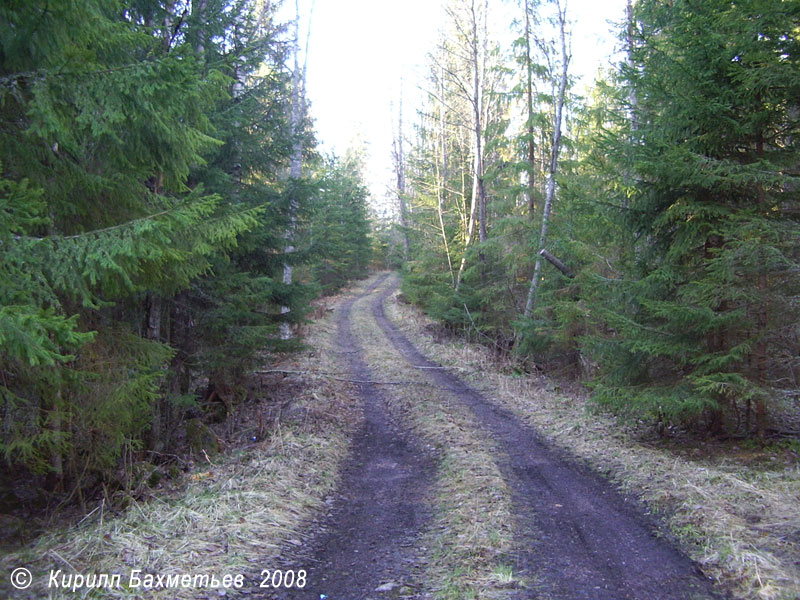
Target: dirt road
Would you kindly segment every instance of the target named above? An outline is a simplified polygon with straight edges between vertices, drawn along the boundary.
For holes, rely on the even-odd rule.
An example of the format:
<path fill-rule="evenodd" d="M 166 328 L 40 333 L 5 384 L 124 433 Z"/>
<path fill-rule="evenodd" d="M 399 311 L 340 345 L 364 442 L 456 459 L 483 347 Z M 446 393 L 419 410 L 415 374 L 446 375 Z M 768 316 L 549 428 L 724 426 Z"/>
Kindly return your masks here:
<path fill-rule="evenodd" d="M 609 600 L 636 599 L 685 600 L 718 597 L 693 563 L 658 536 L 657 526 L 638 503 L 619 494 L 609 482 L 570 461 L 510 413 L 493 403 L 489 394 L 481 394 L 421 354 L 385 315 L 384 305 L 391 300 L 399 282 L 395 274 L 377 277 L 361 296 L 346 301 L 339 309 L 339 336 L 344 362 L 353 380 L 373 381 L 375 372 L 365 363 L 363 346 L 351 325 L 353 311 L 368 311 L 374 328 L 382 333 L 393 360 L 426 379 L 433 401 L 469 408 L 477 424 L 492 441 L 495 458 L 509 489 L 513 508 L 514 568 L 527 583 L 477 597 Z M 417 438 L 400 413 L 391 409 L 385 394 L 404 394 L 401 382 L 361 384 L 358 390 L 365 410 L 365 426 L 353 444 L 352 453 L 325 528 L 309 551 L 313 575 L 306 590 L 288 593 L 284 598 L 321 598 L 322 593 L 329 599 L 432 598 L 438 590 L 420 574 L 436 557 L 427 556 L 421 538 L 430 535 L 430 490 L 437 475 L 436 456 Z"/>
<path fill-rule="evenodd" d="M 324 528 L 317 537 L 314 553 L 304 559 L 310 562 L 308 584 L 303 590 L 283 592 L 280 598 L 319 599 L 325 596 L 331 600 L 368 598 L 375 589 L 387 583 L 393 589 L 418 590 L 420 585 L 415 576 L 415 565 L 421 561 L 420 546 L 415 541 L 429 514 L 425 499 L 434 472 L 432 456 L 422 450 L 410 434 L 389 412 L 379 384 L 354 383 L 364 410 L 364 425 L 353 442 L 351 456 L 344 469 L 338 497 L 334 499 Z M 339 349 L 350 378 L 360 382 L 371 381 L 372 375 L 363 358 L 363 352 L 352 332 L 350 315 L 355 302 L 371 293 L 387 279 L 385 275 L 378 278 L 359 296 L 345 301 L 338 309 L 337 322 Z"/>

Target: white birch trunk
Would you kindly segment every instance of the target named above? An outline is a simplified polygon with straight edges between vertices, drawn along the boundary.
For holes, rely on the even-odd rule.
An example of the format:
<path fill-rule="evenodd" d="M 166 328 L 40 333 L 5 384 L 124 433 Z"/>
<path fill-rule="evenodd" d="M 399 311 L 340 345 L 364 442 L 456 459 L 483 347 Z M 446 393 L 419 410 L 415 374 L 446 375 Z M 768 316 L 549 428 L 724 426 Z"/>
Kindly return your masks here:
<path fill-rule="evenodd" d="M 439 125 L 441 158 L 441 173 L 437 173 L 438 191 L 438 201 L 437 205 L 440 228 L 442 236 L 445 253 L 451 278 L 451 284 L 455 287 L 456 282 L 443 215 L 446 202 L 446 194 L 448 174 L 447 136 L 446 117 L 444 74 L 444 68 L 442 67 L 440 73 L 439 84 L 440 104 Z M 444 63 L 444 55 L 442 58 L 442 66 Z"/>
<path fill-rule="evenodd" d="M 291 107 L 290 122 L 290 132 L 293 141 L 292 152 L 290 160 L 290 179 L 295 185 L 302 176 L 302 141 L 299 136 L 303 114 L 301 103 L 301 74 L 299 66 L 299 1 L 295 0 L 296 12 L 293 51 L 293 62 Z M 295 251 L 294 242 L 295 217 L 297 207 L 293 197 L 289 206 L 289 223 L 285 235 L 284 255 L 288 257 Z M 282 283 L 286 285 L 291 285 L 293 276 L 293 267 L 290 260 L 285 260 L 283 268 Z M 280 338 L 286 341 L 293 336 L 290 324 L 283 321 L 280 326 Z M 289 314 L 291 308 L 287 306 L 281 306 L 281 315 Z"/>
<path fill-rule="evenodd" d="M 633 9 L 631 0 L 628 0 L 626 10 L 627 20 L 626 41 L 627 59 L 628 65 L 632 70 L 635 66 L 633 56 L 634 43 L 633 39 L 635 27 L 635 23 L 633 15 Z M 629 95 L 631 129 L 634 133 L 638 127 L 637 119 L 638 99 L 634 86 L 630 86 Z"/>
<path fill-rule="evenodd" d="M 484 3 L 482 37 L 478 35 L 478 16 L 475 10 L 475 4 L 473 0 L 471 9 L 473 25 L 473 58 L 474 81 L 473 99 L 474 115 L 475 143 L 476 154 L 475 158 L 474 185 L 478 195 L 479 219 L 479 242 L 484 243 L 487 237 L 487 227 L 486 220 L 487 216 L 486 197 L 483 179 L 484 175 L 484 155 L 483 133 L 484 121 L 483 117 L 484 105 L 484 89 L 486 60 L 487 30 L 487 2 Z"/>
<path fill-rule="evenodd" d="M 527 319 L 531 315 L 535 305 L 541 271 L 542 257 L 540 251 L 545 248 L 548 227 L 555 191 L 555 179 L 558 169 L 558 163 L 561 141 L 561 127 L 568 75 L 569 56 L 567 50 L 565 29 L 566 3 L 562 10 L 560 0 L 556 0 L 558 13 L 561 59 L 561 70 L 558 87 L 558 92 L 554 108 L 553 138 L 545 194 L 545 200 L 539 242 L 539 248 L 536 257 L 533 275 L 531 279 L 524 315 Z"/>
<path fill-rule="evenodd" d="M 162 39 L 163 45 L 163 49 L 165 53 L 169 52 L 173 34 L 172 30 L 175 11 L 176 0 L 166 1 L 164 6 L 165 12 L 163 23 Z"/>
<path fill-rule="evenodd" d="M 191 10 L 193 17 L 197 18 L 198 22 L 203 22 L 208 0 L 192 0 L 192 6 Z M 198 29 L 198 34 L 195 49 L 198 55 L 202 55 L 205 50 L 205 31 L 201 25 Z"/>
<path fill-rule="evenodd" d="M 403 127 L 402 86 L 401 81 L 401 87 L 398 117 L 398 133 L 393 145 L 393 149 L 397 186 L 397 194 L 399 206 L 399 218 L 402 231 L 403 251 L 403 258 L 406 262 L 409 257 L 409 241 L 407 231 L 408 224 L 406 198 L 405 173 L 405 161 L 404 150 Z"/>
<path fill-rule="evenodd" d="M 532 62 L 531 47 L 530 4 L 530 0 L 525 0 L 525 44 L 526 60 L 525 65 L 527 77 L 526 86 L 527 114 L 527 125 L 526 130 L 528 138 L 527 142 L 528 158 L 528 170 L 527 193 L 528 217 L 532 222 L 535 217 L 535 199 L 536 195 L 535 178 L 535 173 L 536 169 L 535 158 L 534 126 L 533 121 L 534 114 L 533 101 L 533 85 Z"/>
<path fill-rule="evenodd" d="M 457 291 L 460 287 L 464 271 L 466 266 L 467 252 L 470 246 L 476 230 L 476 222 L 478 214 L 477 189 L 477 179 L 473 177 L 473 184 L 470 208 L 469 223 L 465 239 L 464 253 L 460 265 L 456 281 L 455 290 Z"/>
<path fill-rule="evenodd" d="M 484 171 L 483 142 L 483 89 L 485 78 L 485 48 L 487 41 L 479 39 L 478 30 L 478 16 L 475 9 L 475 0 L 471 1 L 470 8 L 471 24 L 470 55 L 473 88 L 470 102 L 472 106 L 473 164 L 472 181 L 472 193 L 469 225 L 465 241 L 464 254 L 462 258 L 456 282 L 455 290 L 459 290 L 466 264 L 467 252 L 473 240 L 477 228 L 480 242 L 485 242 L 487 234 L 486 225 L 486 198 L 483 180 Z M 486 26 L 485 22 L 482 33 L 486 36 Z M 483 18 L 487 19 L 485 5 Z"/>

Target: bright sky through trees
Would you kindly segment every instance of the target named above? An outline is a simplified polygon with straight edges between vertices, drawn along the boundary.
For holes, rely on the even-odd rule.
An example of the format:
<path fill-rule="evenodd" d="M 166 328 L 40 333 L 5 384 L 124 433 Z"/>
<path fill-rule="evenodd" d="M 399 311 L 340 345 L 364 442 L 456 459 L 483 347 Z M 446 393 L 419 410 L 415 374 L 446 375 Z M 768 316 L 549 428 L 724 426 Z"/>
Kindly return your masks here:
<path fill-rule="evenodd" d="M 314 0 L 309 49 L 307 84 L 312 114 L 323 147 L 342 156 L 349 146 L 364 142 L 368 155 L 368 178 L 374 200 L 381 200 L 392 183 L 390 154 L 393 124 L 396 120 L 401 78 L 403 82 L 404 111 L 408 137 L 422 91 L 425 56 L 434 47 L 437 31 L 443 21 L 442 0 Z M 585 82 L 591 82 L 599 66 L 607 63 L 616 43 L 608 21 L 620 22 L 624 14 L 625 0 L 570 0 L 568 10 L 573 32 L 573 74 L 581 75 Z M 509 35 L 510 23 L 522 13 L 516 2 L 495 3 L 494 20 L 503 35 Z M 312 0 L 301 0 L 301 37 L 305 36 Z M 286 2 L 283 15 L 286 20 L 293 18 L 294 2 Z M 301 38 L 301 49 L 306 40 Z"/>

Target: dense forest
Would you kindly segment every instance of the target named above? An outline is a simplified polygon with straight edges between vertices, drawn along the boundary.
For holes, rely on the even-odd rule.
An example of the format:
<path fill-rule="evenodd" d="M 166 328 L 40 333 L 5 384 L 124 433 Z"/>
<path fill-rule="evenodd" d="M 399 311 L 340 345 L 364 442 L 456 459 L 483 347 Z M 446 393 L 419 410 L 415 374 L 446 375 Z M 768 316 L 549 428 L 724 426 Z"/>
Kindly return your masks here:
<path fill-rule="evenodd" d="M 662 430 L 676 425 L 711 434 L 760 435 L 797 432 L 800 395 L 800 145 L 800 3 L 781 0 L 629 1 L 626 19 L 618 25 L 618 66 L 601 73 L 595 85 L 578 95 L 571 70 L 573 48 L 566 2 L 526 0 L 515 5 L 513 44 L 492 37 L 493 2 L 467 0 L 447 3 L 447 22 L 428 60 L 427 100 L 399 167 L 400 235 L 407 250 L 404 294 L 448 327 L 520 360 L 529 374 L 538 370 L 553 376 L 579 376 L 589 383 L 595 404 Z"/>
<path fill-rule="evenodd" d="M 618 23 L 588 23 L 589 0 L 333 0 L 315 8 L 311 0 L 0 0 L 0 596 L 18 598 L 413 598 L 435 600 L 538 598 L 730 598 L 776 600 L 800 598 L 800 9 L 799 0 L 618 0 Z M 339 155 L 325 150 L 338 129 L 355 142 Z M 402 82 L 418 51 L 427 52 L 412 84 Z M 580 69 L 592 51 L 605 62 L 591 77 Z M 359 128 L 385 109 L 385 129 Z M 380 153 L 387 162 L 381 183 L 375 165 Z"/>
<path fill-rule="evenodd" d="M 247 377 L 273 353 L 288 351 L 301 345 L 292 328 L 303 321 L 313 297 L 338 290 L 349 278 L 365 275 L 371 256 L 367 196 L 356 151 L 343 158 L 319 156 L 305 101 L 303 67 L 298 65 L 298 27 L 277 22 L 273 4 L 256 0 L 137 0 L 131 3 L 105 0 L 11 1 L 0 4 L 0 389 L 3 416 L 0 440 L 5 490 L 18 480 L 80 500 L 83 490 L 103 486 L 107 494 L 135 484 L 132 463 L 145 460 L 157 462 L 182 448 L 188 431 L 213 417 L 223 418 L 247 399 Z"/>
<path fill-rule="evenodd" d="M 800 392 L 800 147 L 800 4 L 788 1 L 631 2 L 618 30 L 618 65 L 578 92 L 572 68 L 571 18 L 564 1 L 526 0 L 500 9 L 488 0 L 447 1 L 439 40 L 428 56 L 425 106 L 398 128 L 394 147 L 399 227 L 374 239 L 361 157 L 355 150 L 340 158 L 319 154 L 308 109 L 297 22 L 280 23 L 273 3 L 258 0 L 10 1 L 0 5 L 0 379 L 4 484 L 20 480 L 79 499 L 87 488 L 121 489 L 134 484 L 133 463 L 160 460 L 178 450 L 204 421 L 223 418 L 247 400 L 252 370 L 303 343 L 292 329 L 304 320 L 312 300 L 366 274 L 376 246 L 392 254 L 404 274 L 404 295 L 450 329 L 515 358 L 521 374 L 579 377 L 589 385 L 596 405 L 663 430 L 676 425 L 711 434 L 797 433 Z M 511 38 L 492 35 L 499 17 L 513 23 Z"/>

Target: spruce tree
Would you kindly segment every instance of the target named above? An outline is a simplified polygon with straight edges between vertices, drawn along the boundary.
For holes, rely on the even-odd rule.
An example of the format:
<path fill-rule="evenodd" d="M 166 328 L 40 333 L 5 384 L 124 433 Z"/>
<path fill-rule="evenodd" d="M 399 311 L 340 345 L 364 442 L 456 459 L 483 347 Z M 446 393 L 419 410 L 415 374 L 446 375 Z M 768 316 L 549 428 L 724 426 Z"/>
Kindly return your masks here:
<path fill-rule="evenodd" d="M 620 301 L 598 308 L 610 332 L 599 345 L 603 376 L 597 386 L 598 398 L 625 411 L 661 419 L 684 417 L 719 430 L 726 410 L 748 428 L 752 410 L 759 434 L 764 434 L 769 408 L 778 409 L 781 397 L 791 397 L 791 383 L 797 368 L 796 336 L 798 280 L 798 99 L 800 92 L 800 43 L 796 29 L 800 8 L 796 3 L 758 0 L 732 3 L 721 0 L 705 2 L 643 0 L 635 5 L 632 57 L 621 73 L 636 103 L 628 106 L 636 126 L 619 136 L 613 152 L 624 159 L 618 171 L 632 174 L 632 189 L 625 221 L 623 251 L 627 259 L 624 281 L 612 284 L 611 296 Z"/>
<path fill-rule="evenodd" d="M 240 234 L 257 226 L 260 207 L 220 203 L 221 195 L 207 191 L 189 176 L 219 144 L 208 115 L 226 94 L 230 79 L 218 65 L 204 65 L 184 33 L 185 22 L 174 14 L 175 5 L 141 1 L 129 9 L 116 2 L 83 0 L 71 2 L 9 2 L 0 6 L 1 47 L 0 188 L 2 261 L 0 265 L 0 366 L 5 407 L 1 451 L 12 464 L 51 475 L 54 483 L 67 482 L 80 488 L 88 478 L 110 473 L 121 455 L 142 447 L 144 432 L 154 419 L 149 412 L 164 395 L 164 369 L 175 353 L 170 347 L 169 311 L 162 304 L 210 269 L 214 260 L 234 247 Z"/>
<path fill-rule="evenodd" d="M 366 276 L 372 258 L 370 237 L 370 225 L 367 204 L 369 193 L 363 182 L 363 166 L 361 158 L 357 152 L 349 151 L 343 160 L 332 157 L 322 162 L 320 171 L 316 177 L 317 189 L 309 231 L 310 245 L 314 258 L 311 267 L 314 280 L 320 287 L 323 294 L 333 294 L 349 280 Z"/>

